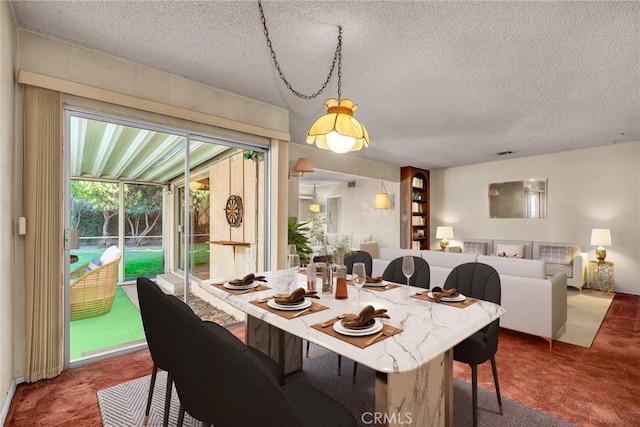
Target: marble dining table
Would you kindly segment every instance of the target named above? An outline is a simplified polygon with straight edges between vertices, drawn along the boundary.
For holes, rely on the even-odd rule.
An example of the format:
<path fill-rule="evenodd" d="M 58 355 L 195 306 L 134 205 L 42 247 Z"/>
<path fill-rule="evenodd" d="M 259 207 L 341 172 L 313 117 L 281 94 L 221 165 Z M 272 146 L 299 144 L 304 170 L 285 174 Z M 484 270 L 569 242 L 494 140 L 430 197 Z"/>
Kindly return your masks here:
<path fill-rule="evenodd" d="M 375 407 L 369 417 L 376 417 L 388 426 L 444 426 L 453 424 L 453 347 L 460 342 L 504 314 L 505 310 L 497 304 L 480 300 L 463 308 L 417 299 L 409 296 L 425 290 L 404 285 L 382 291 L 362 288 L 359 299 L 355 286 L 348 286 L 348 299 L 338 300 L 331 294 L 319 293 L 320 299 L 313 300 L 329 308 L 288 319 L 251 302 L 280 293 L 289 292 L 298 287 L 306 288 L 306 276 L 281 270 L 263 273 L 270 289 L 234 295 L 213 285 L 216 280 L 203 282 L 200 286 L 211 294 L 247 314 L 246 330 L 248 343 L 262 350 L 283 365 L 286 374 L 302 368 L 302 340 L 309 341 L 375 370 Z M 358 313 L 362 307 L 369 304 L 377 308 L 385 308 L 390 318 L 382 321 L 403 330 L 364 348 L 360 348 L 312 327 L 344 313 Z"/>

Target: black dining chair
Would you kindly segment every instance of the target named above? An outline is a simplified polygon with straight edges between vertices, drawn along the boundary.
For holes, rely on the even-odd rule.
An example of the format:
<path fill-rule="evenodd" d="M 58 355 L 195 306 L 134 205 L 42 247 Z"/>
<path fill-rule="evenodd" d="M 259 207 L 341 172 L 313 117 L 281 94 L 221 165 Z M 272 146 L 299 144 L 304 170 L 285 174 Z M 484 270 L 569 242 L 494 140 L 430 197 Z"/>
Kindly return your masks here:
<path fill-rule="evenodd" d="M 490 359 L 491 363 L 500 414 L 503 415 L 503 409 L 499 386 L 495 357 L 498 345 L 499 329 L 499 318 L 455 346 L 453 352 L 454 360 L 469 364 L 471 368 L 472 382 L 473 427 L 477 426 L 478 418 L 477 395 L 477 366 Z M 455 288 L 464 295 L 498 304 L 501 302 L 501 284 L 499 275 L 493 267 L 482 263 L 464 263 L 452 269 L 444 284 L 443 289 Z"/>
<path fill-rule="evenodd" d="M 347 273 L 352 275 L 353 267 L 354 263 L 361 262 L 365 264 L 365 271 L 368 276 L 372 276 L 372 259 L 371 255 L 367 252 L 363 251 L 356 251 L 345 257 L 344 264 L 347 268 Z"/>
<path fill-rule="evenodd" d="M 158 368 L 167 372 L 167 378 L 163 422 L 163 426 L 167 426 L 171 399 L 172 379 L 171 358 L 172 344 L 164 332 L 167 320 L 163 313 L 163 308 L 168 297 L 151 279 L 140 276 L 137 280 L 137 290 L 141 316 L 146 339 L 153 364 L 143 424 L 147 426 Z"/>
<path fill-rule="evenodd" d="M 174 379 L 181 405 L 177 426 L 182 426 L 185 412 L 203 423 L 217 427 L 256 426 L 296 426 L 356 427 L 356 421 L 350 412 L 335 400 L 309 385 L 301 383 L 281 385 L 251 349 L 233 336 L 224 328 L 212 322 L 195 321 L 174 308 L 169 308 L 165 314 L 172 320 L 167 332 L 177 339 L 179 350 L 175 352 Z"/>
<path fill-rule="evenodd" d="M 429 289 L 430 285 L 430 269 L 426 260 L 420 257 L 413 256 L 414 262 L 414 272 L 409 281 L 409 285 Z M 382 275 L 382 279 L 386 281 L 403 284 L 406 284 L 407 280 L 402 271 L 403 257 L 398 257 L 390 262 L 385 269 Z"/>

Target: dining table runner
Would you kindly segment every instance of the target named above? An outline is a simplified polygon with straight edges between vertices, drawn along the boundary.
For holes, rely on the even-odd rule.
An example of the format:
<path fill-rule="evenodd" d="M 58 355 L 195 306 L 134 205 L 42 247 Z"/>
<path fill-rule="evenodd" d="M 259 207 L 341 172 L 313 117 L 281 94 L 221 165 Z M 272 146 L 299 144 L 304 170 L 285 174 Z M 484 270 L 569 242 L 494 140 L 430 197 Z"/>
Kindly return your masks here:
<path fill-rule="evenodd" d="M 441 300 L 438 302 L 434 299 L 428 296 L 428 291 L 424 291 L 411 295 L 412 298 L 428 301 L 455 307 L 460 308 L 464 308 L 476 303 L 478 299 L 471 297 L 466 296 L 465 300 L 456 302 L 448 301 L 443 301 Z"/>
<path fill-rule="evenodd" d="M 238 295 L 255 292 L 272 289 L 271 288 L 263 284 L 259 284 L 257 287 L 248 289 L 243 289 L 239 290 L 229 289 L 225 287 L 224 286 L 225 283 L 212 283 L 212 286 L 227 292 L 234 295 Z"/>
<path fill-rule="evenodd" d="M 366 348 L 403 331 L 402 329 L 387 324 L 383 324 L 382 330 L 374 334 L 362 336 L 351 336 L 340 334 L 333 329 L 333 323 L 336 322 L 325 321 L 312 325 L 312 328 L 325 333 L 362 349 Z M 339 321 L 336 317 L 335 321 Z"/>
<path fill-rule="evenodd" d="M 267 299 L 261 299 L 250 301 L 250 303 L 257 306 L 270 312 L 278 315 L 284 318 L 289 319 L 300 317 L 311 314 L 328 309 L 328 307 L 316 302 L 312 302 L 311 306 L 301 310 L 281 310 L 273 308 L 268 305 L 268 301 L 272 299 L 271 298 Z"/>

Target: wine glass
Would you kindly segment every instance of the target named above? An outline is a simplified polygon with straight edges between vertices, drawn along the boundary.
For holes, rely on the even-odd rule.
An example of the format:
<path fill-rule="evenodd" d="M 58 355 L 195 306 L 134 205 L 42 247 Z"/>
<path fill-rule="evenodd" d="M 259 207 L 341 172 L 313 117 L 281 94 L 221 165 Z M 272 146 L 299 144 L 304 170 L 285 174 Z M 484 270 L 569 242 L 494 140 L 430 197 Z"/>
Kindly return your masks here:
<path fill-rule="evenodd" d="M 295 244 L 289 244 L 288 247 L 288 253 L 289 255 L 293 254 L 297 254 L 297 249 Z"/>
<path fill-rule="evenodd" d="M 405 256 L 403 257 L 402 266 L 402 271 L 407 280 L 407 290 L 409 293 L 409 282 L 411 277 L 414 273 L 414 268 L 415 270 L 413 256 Z"/>
<path fill-rule="evenodd" d="M 357 300 L 360 304 L 360 292 L 366 281 L 366 277 L 365 264 L 360 262 L 358 262 L 353 264 L 352 273 L 354 277 L 354 283 L 358 291 L 358 296 Z"/>
<path fill-rule="evenodd" d="M 289 284 L 293 284 L 300 268 L 300 258 L 298 254 L 288 254 L 287 265 L 289 280 Z"/>

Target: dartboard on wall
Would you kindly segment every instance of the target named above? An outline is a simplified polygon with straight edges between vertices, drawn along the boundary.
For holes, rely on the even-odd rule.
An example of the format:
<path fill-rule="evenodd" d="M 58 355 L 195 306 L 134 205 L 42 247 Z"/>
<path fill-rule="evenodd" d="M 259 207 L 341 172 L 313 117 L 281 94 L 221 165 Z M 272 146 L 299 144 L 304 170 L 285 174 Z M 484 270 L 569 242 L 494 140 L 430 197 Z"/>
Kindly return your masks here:
<path fill-rule="evenodd" d="M 239 227 L 242 222 L 243 212 L 243 208 L 241 196 L 231 195 L 227 200 L 225 207 L 225 211 L 226 219 L 228 223 L 231 227 Z"/>

